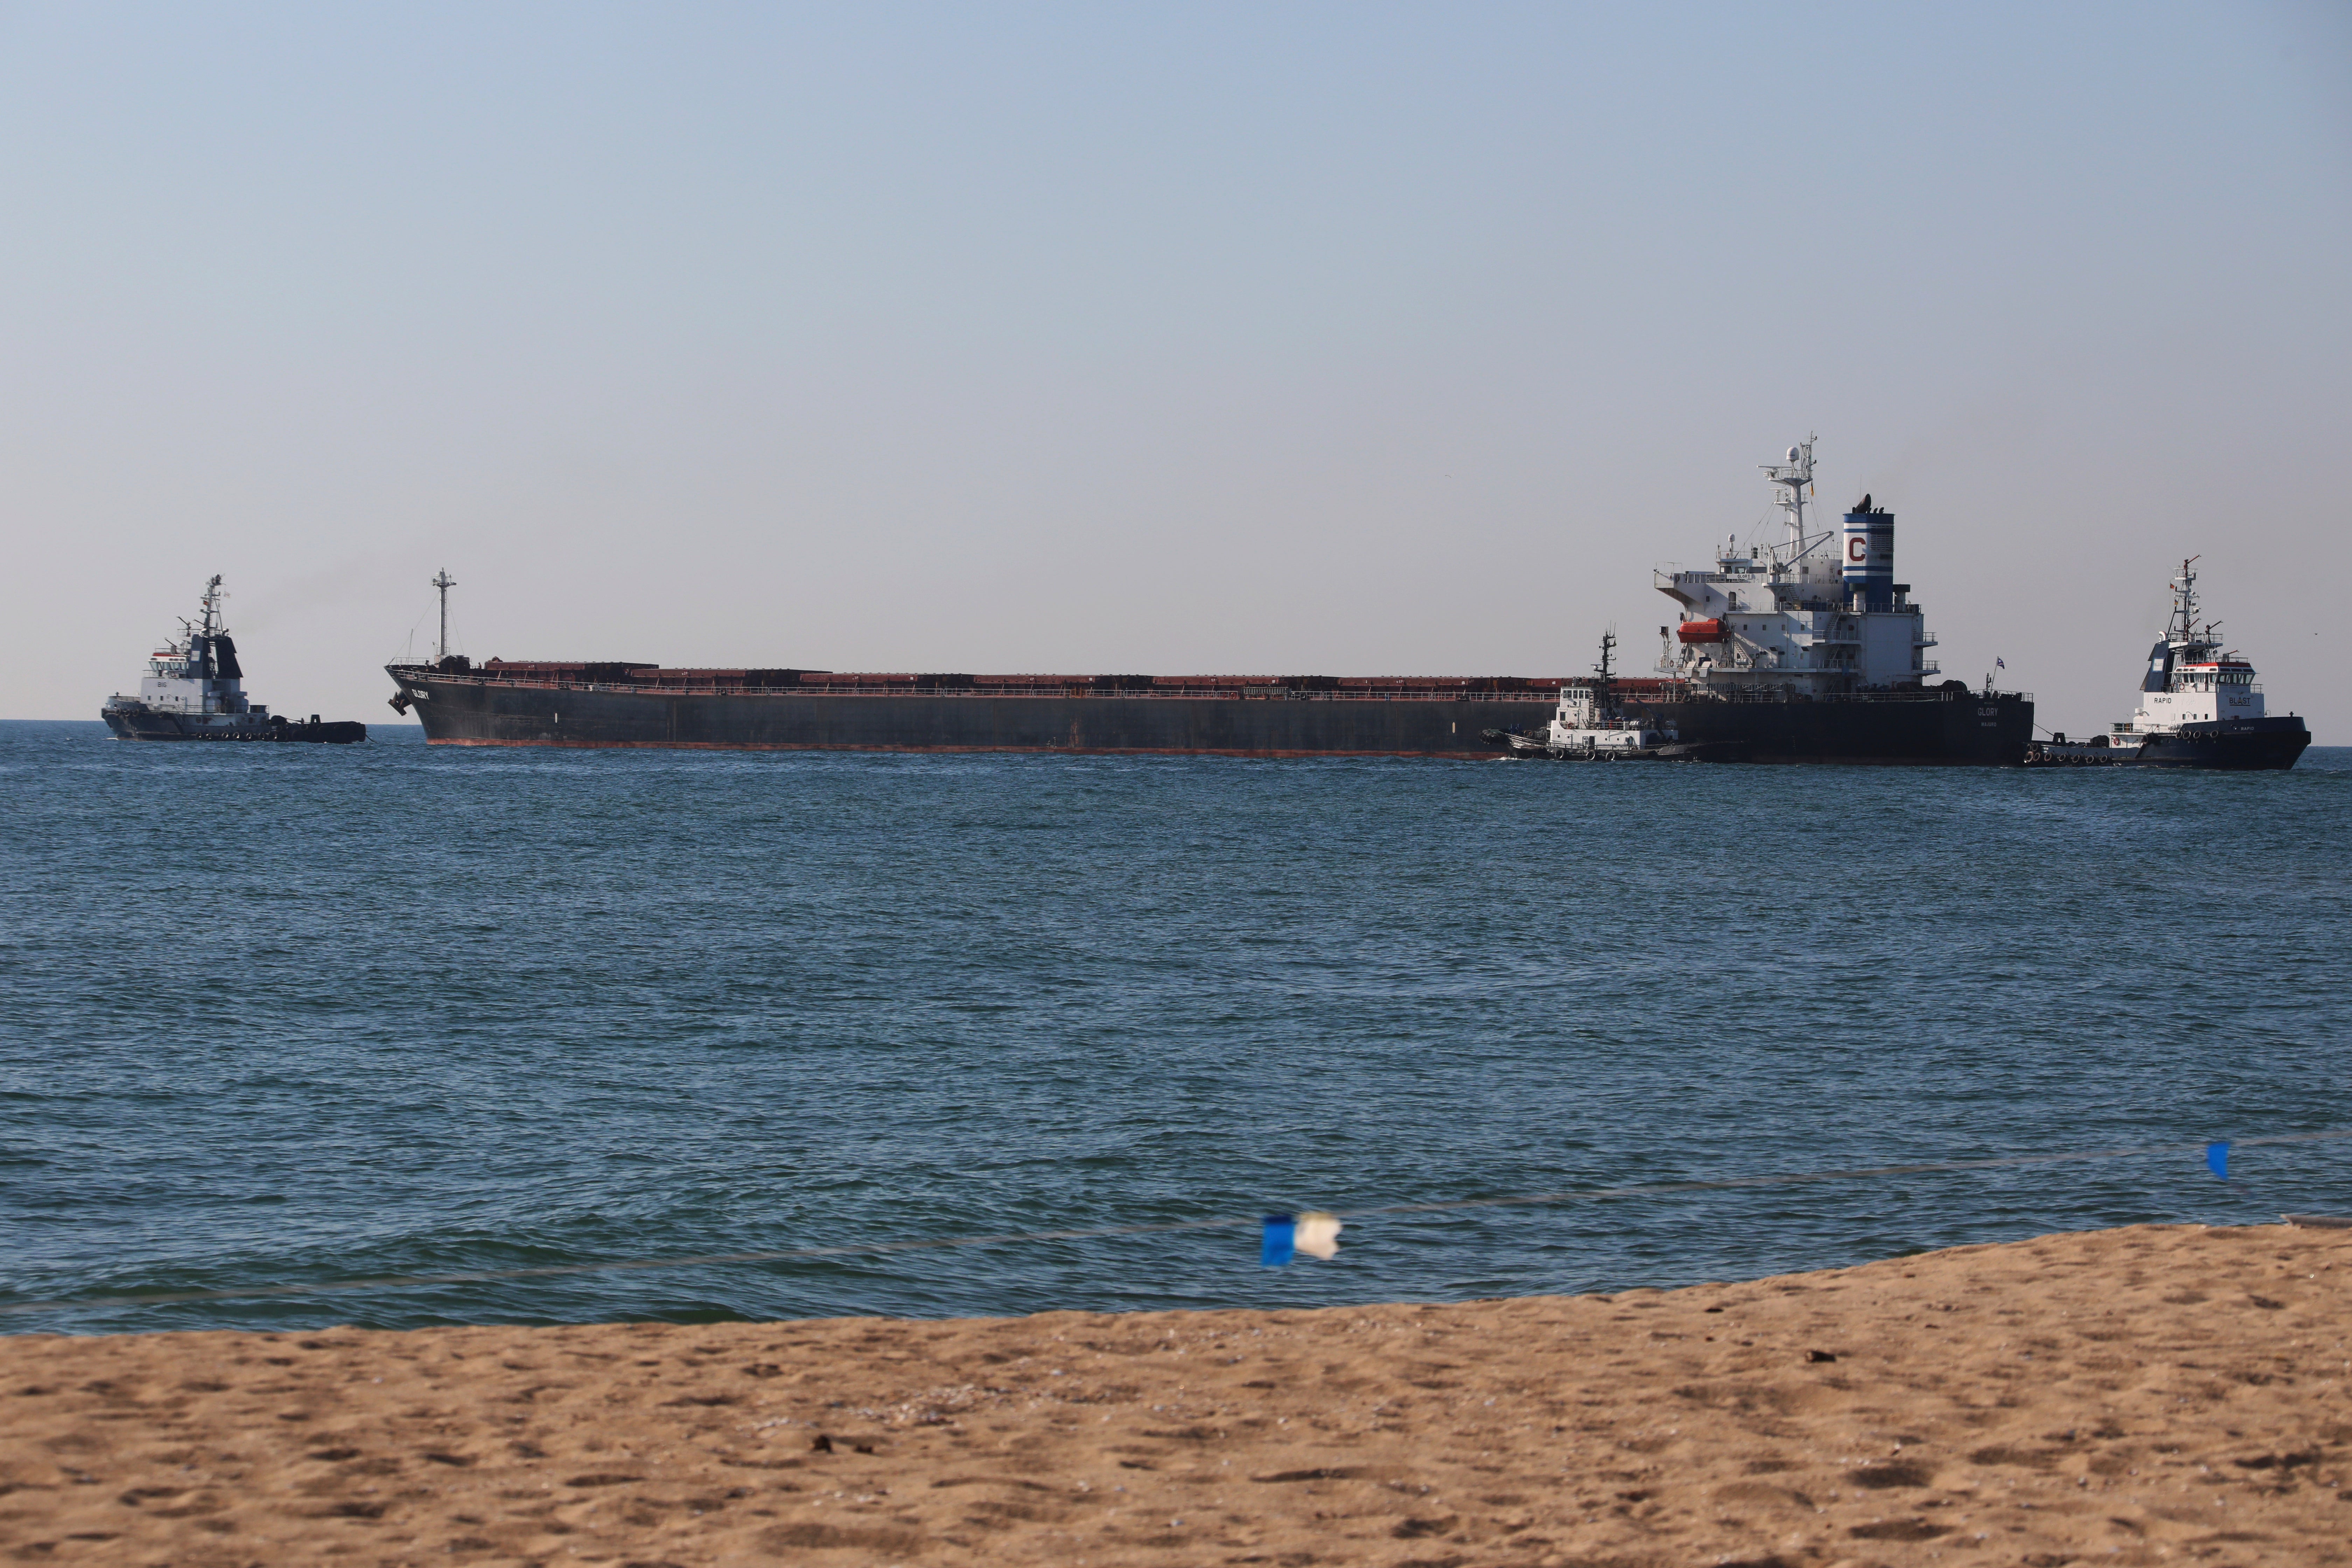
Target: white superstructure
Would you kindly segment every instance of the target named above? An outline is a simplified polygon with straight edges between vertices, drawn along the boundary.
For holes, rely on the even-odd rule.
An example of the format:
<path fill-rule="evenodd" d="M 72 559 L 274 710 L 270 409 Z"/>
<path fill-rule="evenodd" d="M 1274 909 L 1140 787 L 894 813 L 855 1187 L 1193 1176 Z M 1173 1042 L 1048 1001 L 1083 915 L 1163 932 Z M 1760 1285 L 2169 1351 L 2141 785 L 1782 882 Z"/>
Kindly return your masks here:
<path fill-rule="evenodd" d="M 1643 719 L 1612 717 L 1603 711 L 1603 692 L 1590 685 L 1562 688 L 1555 716 L 1546 729 L 1545 742 L 1552 751 L 1564 753 L 1637 752 L 1664 745 L 1675 738 L 1674 730 Z"/>
<path fill-rule="evenodd" d="M 1906 584 L 1893 582 L 1893 513 L 1873 507 L 1867 495 L 1837 529 L 1815 528 L 1808 510 L 1814 492 L 1813 439 L 1809 438 L 1764 469 L 1784 519 L 1784 537 L 1774 543 L 1744 545 L 1732 534 L 1706 569 L 1660 568 L 1655 585 L 1680 606 L 1679 626 L 1662 628 L 1661 673 L 1690 680 L 1696 692 L 1728 697 L 1826 696 L 1920 682 L 1940 671 L 1925 655 L 1935 645 Z"/>
<path fill-rule="evenodd" d="M 1613 632 L 1604 633 L 1593 678 L 1561 686 L 1554 716 L 1535 736 L 1514 731 L 1487 731 L 1487 739 L 1507 743 L 1513 754 L 1540 754 L 1554 760 L 1627 760 L 1656 757 L 1679 739 L 1672 720 L 1662 721 L 1654 714 L 1628 717 L 1619 703 L 1612 664 L 1617 638 Z"/>

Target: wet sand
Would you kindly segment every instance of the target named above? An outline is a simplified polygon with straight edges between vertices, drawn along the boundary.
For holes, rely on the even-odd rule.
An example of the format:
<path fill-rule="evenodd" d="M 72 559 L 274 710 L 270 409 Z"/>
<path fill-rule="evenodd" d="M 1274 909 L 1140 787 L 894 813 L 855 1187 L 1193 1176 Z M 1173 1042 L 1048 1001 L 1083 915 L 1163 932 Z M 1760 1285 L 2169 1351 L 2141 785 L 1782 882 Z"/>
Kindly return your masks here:
<path fill-rule="evenodd" d="M 51 1564 L 609 1563 L 644 1568 L 755 1563 L 1454 1564 L 2352 1563 L 2352 1231 L 2137 1227 L 1940 1252 L 1853 1268 L 1665 1292 L 1308 1311 L 1036 1315 L 1025 1319 L 52 1337 L 0 1339 L 0 1560 Z"/>

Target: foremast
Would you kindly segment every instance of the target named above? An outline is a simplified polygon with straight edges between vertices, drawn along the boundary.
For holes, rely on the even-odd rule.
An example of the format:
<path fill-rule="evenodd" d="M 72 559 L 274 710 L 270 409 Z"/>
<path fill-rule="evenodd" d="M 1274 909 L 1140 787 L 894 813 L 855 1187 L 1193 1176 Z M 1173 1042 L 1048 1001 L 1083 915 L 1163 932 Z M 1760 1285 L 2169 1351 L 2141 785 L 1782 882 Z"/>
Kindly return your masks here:
<path fill-rule="evenodd" d="M 447 593 L 457 583 L 442 568 L 429 584 L 437 590 L 439 597 L 439 634 L 436 658 L 446 660 L 448 656 L 448 634 Z"/>

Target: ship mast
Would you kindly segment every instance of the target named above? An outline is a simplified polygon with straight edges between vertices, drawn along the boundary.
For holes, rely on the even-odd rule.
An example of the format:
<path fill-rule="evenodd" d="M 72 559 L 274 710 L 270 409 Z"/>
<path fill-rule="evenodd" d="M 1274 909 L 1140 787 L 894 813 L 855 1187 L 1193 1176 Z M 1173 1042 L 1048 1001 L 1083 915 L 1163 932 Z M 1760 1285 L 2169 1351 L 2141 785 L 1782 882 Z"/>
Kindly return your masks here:
<path fill-rule="evenodd" d="M 430 584 L 438 590 L 440 624 L 438 658 L 446 659 L 448 656 L 447 637 L 447 611 L 446 597 L 448 589 L 456 584 L 456 580 L 452 579 L 444 568 L 438 571 Z"/>
<path fill-rule="evenodd" d="M 1763 465 L 1769 482 L 1784 489 L 1775 501 L 1784 511 L 1791 561 L 1803 551 L 1806 542 L 1805 507 L 1814 481 L 1813 445 L 1817 437 L 1809 435 L 1805 441 L 1788 449 L 1784 463 Z"/>
<path fill-rule="evenodd" d="M 190 673 L 196 680 L 210 683 L 219 668 L 215 640 L 220 628 L 219 601 L 223 596 L 221 589 L 222 576 L 215 574 L 208 581 L 202 601 L 201 641 L 192 637 L 190 644 Z M 204 689 L 205 711 L 210 712 L 210 689 L 208 683 Z"/>

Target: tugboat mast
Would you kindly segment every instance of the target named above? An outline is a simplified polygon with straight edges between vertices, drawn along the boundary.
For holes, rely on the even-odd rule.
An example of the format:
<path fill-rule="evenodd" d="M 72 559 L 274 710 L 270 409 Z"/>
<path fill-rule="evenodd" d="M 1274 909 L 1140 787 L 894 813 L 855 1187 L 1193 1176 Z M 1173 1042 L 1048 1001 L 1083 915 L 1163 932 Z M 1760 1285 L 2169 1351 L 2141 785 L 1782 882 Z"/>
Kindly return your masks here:
<path fill-rule="evenodd" d="M 448 656 L 447 637 L 447 613 L 446 597 L 448 589 L 456 584 L 456 580 L 450 577 L 445 568 L 438 571 L 430 584 L 439 591 L 440 628 L 437 658 L 446 659 Z"/>
<path fill-rule="evenodd" d="M 2172 621 L 2168 629 L 2168 641 L 2183 649 L 2194 649 L 2211 640 L 2210 637 L 2200 637 L 2195 625 L 2196 606 L 2194 561 L 2202 555 L 2185 558 L 2180 572 L 2172 584 L 2174 601 Z"/>
<path fill-rule="evenodd" d="M 215 574 L 208 580 L 202 600 L 203 615 L 201 632 L 209 649 L 211 638 L 215 635 L 219 621 L 219 601 L 224 595 L 221 589 L 223 579 L 220 574 Z"/>

